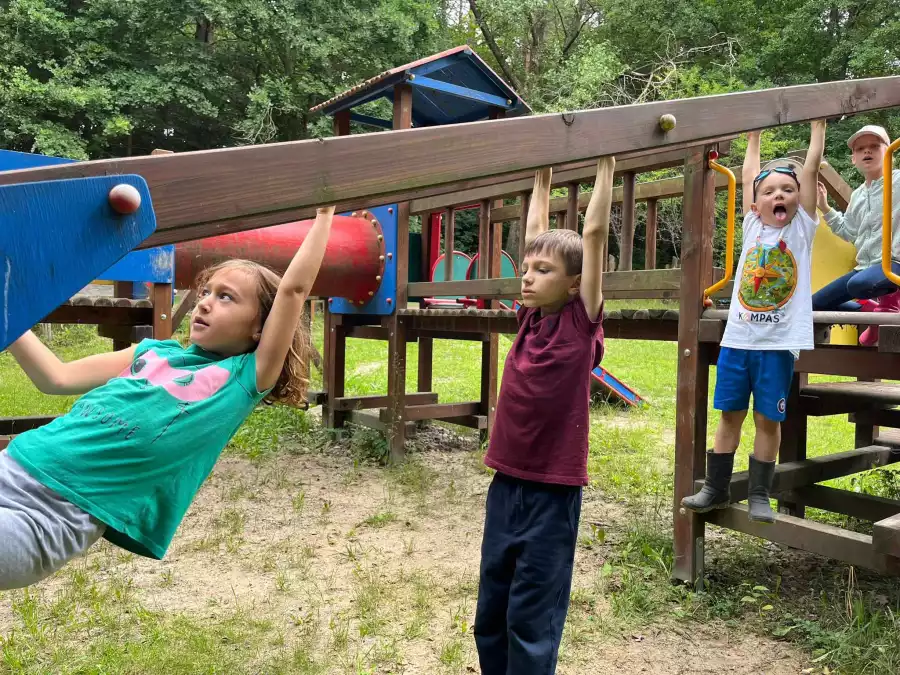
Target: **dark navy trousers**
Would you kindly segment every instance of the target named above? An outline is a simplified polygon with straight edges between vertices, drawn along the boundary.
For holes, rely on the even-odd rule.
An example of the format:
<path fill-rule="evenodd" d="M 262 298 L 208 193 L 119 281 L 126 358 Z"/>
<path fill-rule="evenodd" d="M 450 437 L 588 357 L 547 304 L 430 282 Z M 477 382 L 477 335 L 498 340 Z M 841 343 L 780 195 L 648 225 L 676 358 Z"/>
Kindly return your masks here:
<path fill-rule="evenodd" d="M 556 669 L 559 645 L 568 609 L 583 488 L 523 481 L 497 473 L 488 491 L 474 634 L 483 675 L 552 675 Z"/>

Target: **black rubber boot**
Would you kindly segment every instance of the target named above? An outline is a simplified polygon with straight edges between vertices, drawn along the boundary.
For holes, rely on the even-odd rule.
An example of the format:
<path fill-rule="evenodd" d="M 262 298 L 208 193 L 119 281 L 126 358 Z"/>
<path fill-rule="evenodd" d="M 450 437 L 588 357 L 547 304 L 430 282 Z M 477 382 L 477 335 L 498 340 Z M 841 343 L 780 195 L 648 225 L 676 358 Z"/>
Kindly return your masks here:
<path fill-rule="evenodd" d="M 774 477 L 775 462 L 758 461 L 752 454 L 749 459 L 749 488 L 748 493 L 749 519 L 756 522 L 769 523 L 775 523 L 775 514 L 771 507 L 769 499 Z"/>
<path fill-rule="evenodd" d="M 703 488 L 697 494 L 683 498 L 681 504 L 686 508 L 699 513 L 704 513 L 717 509 L 723 509 L 728 507 L 730 502 L 730 483 L 732 475 L 735 453 L 719 454 L 709 451 L 706 456 L 706 475 Z"/>

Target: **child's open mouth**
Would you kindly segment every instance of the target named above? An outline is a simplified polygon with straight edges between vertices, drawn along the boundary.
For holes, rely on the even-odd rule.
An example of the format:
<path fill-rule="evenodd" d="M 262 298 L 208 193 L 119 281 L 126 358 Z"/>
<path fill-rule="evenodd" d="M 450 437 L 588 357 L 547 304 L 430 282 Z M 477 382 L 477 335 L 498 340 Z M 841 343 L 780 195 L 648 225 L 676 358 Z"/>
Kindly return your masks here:
<path fill-rule="evenodd" d="M 776 220 L 780 223 L 786 222 L 787 216 L 787 208 L 783 205 L 776 205 L 773 210 L 774 216 Z"/>

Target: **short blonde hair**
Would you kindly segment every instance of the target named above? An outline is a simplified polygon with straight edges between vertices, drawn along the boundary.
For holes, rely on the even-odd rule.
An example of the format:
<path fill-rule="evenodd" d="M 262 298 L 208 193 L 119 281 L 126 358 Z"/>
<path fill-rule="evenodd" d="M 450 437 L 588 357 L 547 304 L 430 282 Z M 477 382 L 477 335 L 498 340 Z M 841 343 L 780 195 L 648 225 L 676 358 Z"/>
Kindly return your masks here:
<path fill-rule="evenodd" d="M 527 245 L 524 251 L 524 256 L 539 254 L 547 254 L 558 257 L 563 261 L 567 275 L 573 276 L 582 273 L 583 249 L 583 240 L 581 235 L 576 232 L 569 230 L 556 229 L 547 231 L 540 234 Z"/>

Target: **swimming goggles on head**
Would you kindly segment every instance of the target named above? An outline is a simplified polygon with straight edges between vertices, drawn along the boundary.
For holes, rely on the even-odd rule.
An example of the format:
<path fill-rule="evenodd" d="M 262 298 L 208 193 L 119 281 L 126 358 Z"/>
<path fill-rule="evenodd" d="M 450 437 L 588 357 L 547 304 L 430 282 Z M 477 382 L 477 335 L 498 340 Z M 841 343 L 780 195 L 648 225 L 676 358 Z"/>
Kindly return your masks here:
<path fill-rule="evenodd" d="M 776 167 L 762 171 L 754 178 L 753 185 L 754 201 L 756 200 L 758 184 L 773 172 L 789 175 L 799 185 L 799 180 L 796 173 L 792 167 L 786 167 Z"/>

